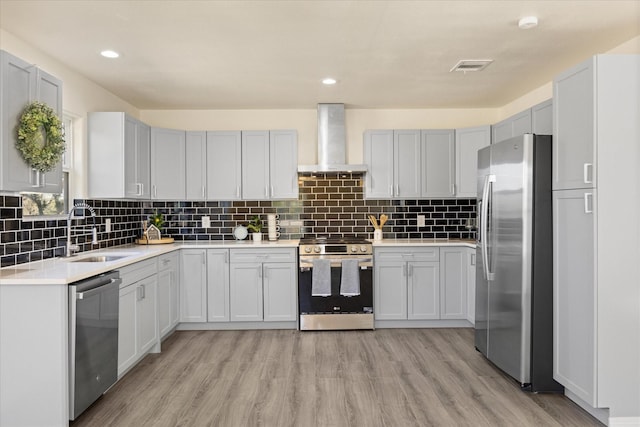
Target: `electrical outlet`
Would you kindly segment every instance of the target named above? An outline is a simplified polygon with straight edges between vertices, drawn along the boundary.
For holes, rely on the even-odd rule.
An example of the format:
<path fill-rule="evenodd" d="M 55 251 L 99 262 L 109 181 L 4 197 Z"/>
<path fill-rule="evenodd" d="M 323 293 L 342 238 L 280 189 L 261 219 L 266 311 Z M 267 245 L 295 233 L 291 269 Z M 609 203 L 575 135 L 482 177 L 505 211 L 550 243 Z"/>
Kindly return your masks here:
<path fill-rule="evenodd" d="M 202 216 L 201 219 L 203 228 L 210 228 L 211 226 L 210 216 Z"/>
<path fill-rule="evenodd" d="M 106 218 L 105 221 L 105 231 L 106 233 L 110 233 L 111 231 L 111 220 L 110 218 Z"/>
<path fill-rule="evenodd" d="M 424 227 L 425 225 L 425 215 L 417 215 L 417 226 L 420 227 Z"/>

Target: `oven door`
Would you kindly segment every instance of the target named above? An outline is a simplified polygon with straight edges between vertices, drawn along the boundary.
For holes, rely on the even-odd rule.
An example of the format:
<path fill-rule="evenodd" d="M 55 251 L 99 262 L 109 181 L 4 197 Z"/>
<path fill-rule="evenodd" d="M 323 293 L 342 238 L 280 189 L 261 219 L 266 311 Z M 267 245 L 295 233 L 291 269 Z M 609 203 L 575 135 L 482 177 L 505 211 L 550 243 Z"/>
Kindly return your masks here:
<path fill-rule="evenodd" d="M 359 263 L 360 295 L 354 296 L 340 296 L 341 268 L 342 259 L 353 259 L 355 256 L 333 256 L 329 255 L 323 257 L 331 259 L 331 296 L 322 297 L 318 296 L 312 296 L 312 278 L 313 272 L 312 257 L 300 257 L 298 284 L 300 323 L 300 330 L 324 329 L 373 329 L 373 261 L 371 255 L 358 257 Z"/>

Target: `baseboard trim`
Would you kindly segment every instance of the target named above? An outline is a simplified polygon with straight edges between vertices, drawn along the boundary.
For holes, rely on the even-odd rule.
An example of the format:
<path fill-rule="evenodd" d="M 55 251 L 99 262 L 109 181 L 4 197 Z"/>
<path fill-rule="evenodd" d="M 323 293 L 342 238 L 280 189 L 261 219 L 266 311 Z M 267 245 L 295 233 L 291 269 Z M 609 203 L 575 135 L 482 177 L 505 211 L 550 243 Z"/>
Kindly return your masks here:
<path fill-rule="evenodd" d="M 473 327 L 469 321 L 460 319 L 462 320 L 376 320 L 374 323 L 376 329 L 391 328 L 471 328 Z"/>
<path fill-rule="evenodd" d="M 640 417 L 610 417 L 609 420 L 609 427 L 640 427 Z"/>
<path fill-rule="evenodd" d="M 297 321 L 291 322 L 229 322 L 195 323 L 181 323 L 175 328 L 179 331 L 198 330 L 257 330 L 280 329 L 298 329 Z"/>

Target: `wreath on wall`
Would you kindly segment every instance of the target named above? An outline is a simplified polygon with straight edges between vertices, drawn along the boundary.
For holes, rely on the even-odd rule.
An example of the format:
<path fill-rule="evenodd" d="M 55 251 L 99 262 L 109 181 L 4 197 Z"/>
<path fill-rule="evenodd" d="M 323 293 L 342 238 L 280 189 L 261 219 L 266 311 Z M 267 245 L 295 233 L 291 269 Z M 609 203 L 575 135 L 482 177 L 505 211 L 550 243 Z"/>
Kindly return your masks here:
<path fill-rule="evenodd" d="M 61 156 L 65 150 L 64 132 L 62 122 L 51 107 L 43 103 L 35 101 L 29 104 L 25 109 L 21 116 L 18 128 L 18 135 L 16 143 L 16 147 L 21 154 L 26 163 L 33 168 L 41 172 L 47 172 L 52 170 L 61 160 Z"/>

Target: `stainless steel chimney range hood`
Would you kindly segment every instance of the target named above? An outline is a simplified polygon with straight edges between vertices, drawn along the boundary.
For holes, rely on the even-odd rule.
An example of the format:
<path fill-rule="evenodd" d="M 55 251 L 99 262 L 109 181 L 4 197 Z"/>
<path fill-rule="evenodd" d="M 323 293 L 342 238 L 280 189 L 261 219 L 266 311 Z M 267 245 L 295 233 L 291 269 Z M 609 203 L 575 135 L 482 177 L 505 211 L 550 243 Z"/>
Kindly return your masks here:
<path fill-rule="evenodd" d="M 317 109 L 318 113 L 318 164 L 314 165 L 302 165 L 298 166 L 298 172 L 366 172 L 367 168 L 365 164 L 347 164 L 346 159 L 346 141 L 344 104 L 332 104 L 324 103 L 318 105 Z"/>

